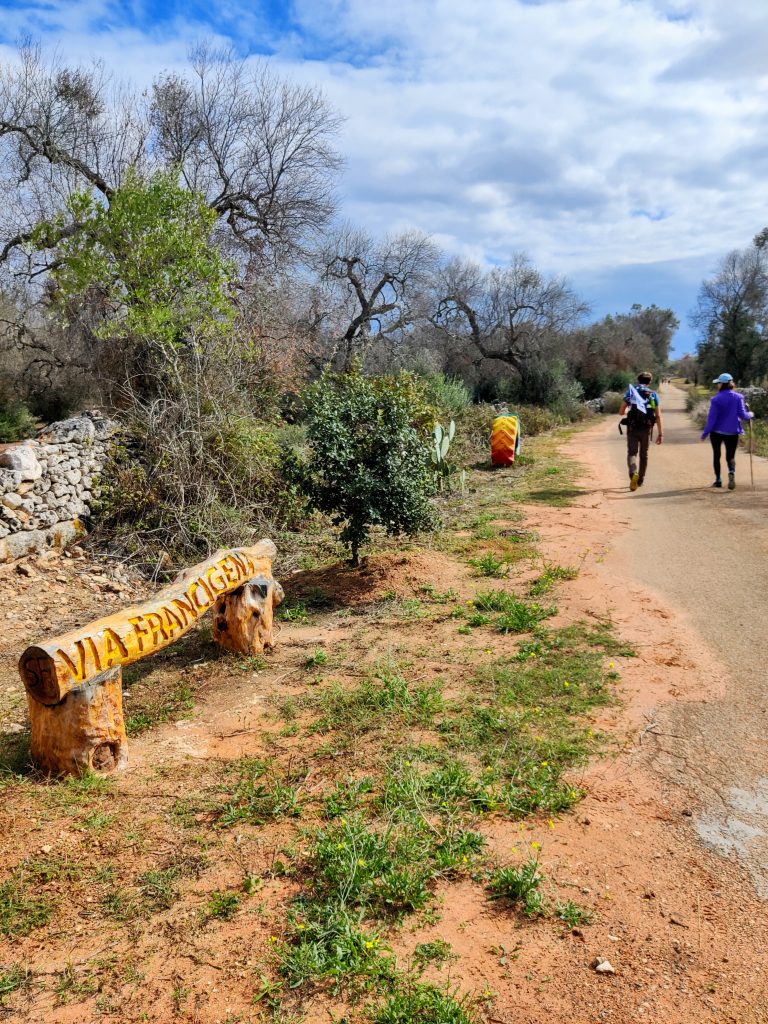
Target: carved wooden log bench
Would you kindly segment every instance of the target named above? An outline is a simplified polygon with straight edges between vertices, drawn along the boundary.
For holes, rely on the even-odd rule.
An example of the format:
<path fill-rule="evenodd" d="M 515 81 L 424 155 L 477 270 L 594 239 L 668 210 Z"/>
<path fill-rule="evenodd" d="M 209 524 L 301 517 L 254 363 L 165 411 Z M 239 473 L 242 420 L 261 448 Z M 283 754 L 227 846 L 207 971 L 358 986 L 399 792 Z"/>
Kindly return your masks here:
<path fill-rule="evenodd" d="M 124 767 L 127 760 L 126 737 L 122 705 L 122 668 L 165 648 L 189 631 L 202 615 L 212 609 L 214 639 L 225 648 L 251 656 L 273 645 L 273 609 L 283 601 L 283 591 L 272 575 L 272 563 L 277 551 L 271 540 L 263 540 L 253 546 L 217 551 L 211 558 L 181 573 L 175 580 L 150 599 L 65 634 L 27 648 L 19 661 L 19 671 L 27 692 L 31 727 L 31 754 L 38 766 L 50 774 L 80 774 L 89 769 L 106 772 Z"/>

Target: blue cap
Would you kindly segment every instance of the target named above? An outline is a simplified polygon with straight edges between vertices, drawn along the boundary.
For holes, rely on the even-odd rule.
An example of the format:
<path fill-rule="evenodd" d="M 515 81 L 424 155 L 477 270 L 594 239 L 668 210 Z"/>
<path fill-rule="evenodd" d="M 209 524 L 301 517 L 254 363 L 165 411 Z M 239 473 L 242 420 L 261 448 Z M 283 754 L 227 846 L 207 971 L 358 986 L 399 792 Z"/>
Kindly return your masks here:
<path fill-rule="evenodd" d="M 733 376 L 729 373 L 722 373 L 713 382 L 713 384 L 717 384 L 730 383 L 734 380 Z"/>

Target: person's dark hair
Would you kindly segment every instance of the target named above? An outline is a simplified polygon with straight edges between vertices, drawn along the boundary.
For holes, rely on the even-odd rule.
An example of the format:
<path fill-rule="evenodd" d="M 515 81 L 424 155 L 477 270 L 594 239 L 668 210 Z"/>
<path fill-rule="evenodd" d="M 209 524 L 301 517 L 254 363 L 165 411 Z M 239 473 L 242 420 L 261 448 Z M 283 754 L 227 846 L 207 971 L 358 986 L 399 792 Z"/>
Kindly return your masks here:
<path fill-rule="evenodd" d="M 719 384 L 719 391 L 730 390 L 735 389 L 735 381 L 729 381 L 727 382 L 723 382 Z"/>
<path fill-rule="evenodd" d="M 648 372 L 640 372 L 637 377 L 638 382 L 645 385 L 650 384 L 652 380 L 652 374 Z"/>

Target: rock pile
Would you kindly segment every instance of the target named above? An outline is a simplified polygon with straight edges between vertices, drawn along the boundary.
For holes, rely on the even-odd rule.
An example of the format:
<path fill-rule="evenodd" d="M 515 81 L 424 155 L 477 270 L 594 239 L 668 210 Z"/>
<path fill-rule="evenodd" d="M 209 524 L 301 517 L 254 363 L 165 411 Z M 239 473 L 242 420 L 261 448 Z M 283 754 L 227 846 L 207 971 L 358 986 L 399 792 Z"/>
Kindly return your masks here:
<path fill-rule="evenodd" d="M 95 412 L 87 412 L 80 416 L 54 423 L 41 431 L 37 438 L 6 447 L 0 454 L 0 561 L 11 561 L 31 552 L 64 546 L 84 531 L 82 520 L 90 515 L 97 479 L 106 461 L 117 424 Z"/>

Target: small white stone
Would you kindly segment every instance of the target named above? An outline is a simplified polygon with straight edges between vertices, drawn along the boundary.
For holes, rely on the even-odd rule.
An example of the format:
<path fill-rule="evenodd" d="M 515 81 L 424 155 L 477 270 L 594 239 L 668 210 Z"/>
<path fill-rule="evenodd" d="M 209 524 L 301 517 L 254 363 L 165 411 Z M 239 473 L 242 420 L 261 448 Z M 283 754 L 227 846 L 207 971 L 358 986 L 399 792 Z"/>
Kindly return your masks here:
<path fill-rule="evenodd" d="M 614 968 L 608 960 L 600 960 L 594 967 L 595 972 L 601 974 L 613 975 L 616 973 Z"/>

